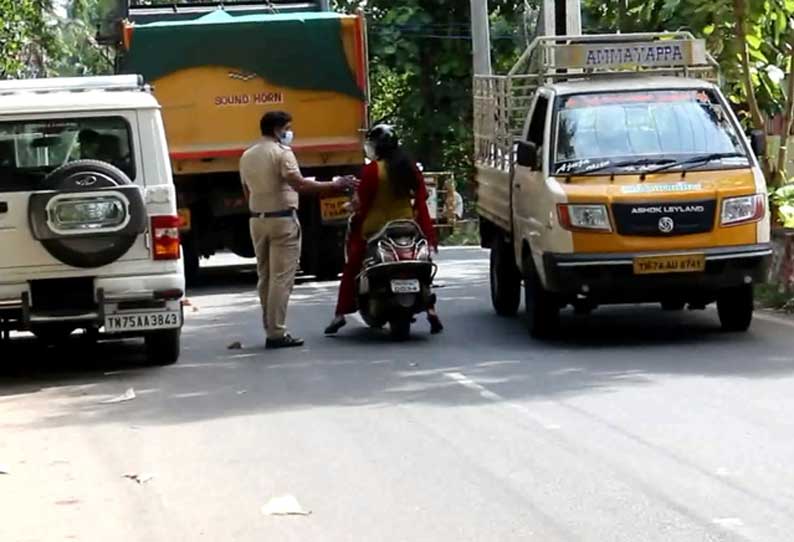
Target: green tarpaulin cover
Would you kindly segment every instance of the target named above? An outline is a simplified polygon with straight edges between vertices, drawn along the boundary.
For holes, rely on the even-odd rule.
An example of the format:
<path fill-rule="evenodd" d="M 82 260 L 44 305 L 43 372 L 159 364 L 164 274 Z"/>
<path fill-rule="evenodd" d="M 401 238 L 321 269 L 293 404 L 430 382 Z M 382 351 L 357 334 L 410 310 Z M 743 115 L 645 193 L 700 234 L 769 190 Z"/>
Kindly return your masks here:
<path fill-rule="evenodd" d="M 194 20 L 162 21 L 134 26 L 130 50 L 121 59 L 121 71 L 125 73 L 140 73 L 149 83 L 179 70 L 204 66 L 224 66 L 259 75 L 276 85 L 305 90 L 333 91 L 363 99 L 363 94 L 347 61 L 342 40 L 340 15 L 328 12 L 284 14 L 232 15 L 220 9 Z"/>

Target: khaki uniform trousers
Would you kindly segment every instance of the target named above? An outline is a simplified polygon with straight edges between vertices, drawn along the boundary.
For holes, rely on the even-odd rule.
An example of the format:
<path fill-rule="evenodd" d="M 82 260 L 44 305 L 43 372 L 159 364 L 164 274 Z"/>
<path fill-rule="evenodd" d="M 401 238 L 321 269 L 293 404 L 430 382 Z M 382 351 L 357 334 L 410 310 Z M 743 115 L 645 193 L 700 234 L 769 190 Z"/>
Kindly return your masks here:
<path fill-rule="evenodd" d="M 268 339 L 280 339 L 286 334 L 286 318 L 289 299 L 293 289 L 301 252 L 301 229 L 296 215 L 292 217 L 264 218 L 250 218 L 250 230 L 257 260 L 258 284 L 258 292 L 263 312 L 263 323 Z"/>

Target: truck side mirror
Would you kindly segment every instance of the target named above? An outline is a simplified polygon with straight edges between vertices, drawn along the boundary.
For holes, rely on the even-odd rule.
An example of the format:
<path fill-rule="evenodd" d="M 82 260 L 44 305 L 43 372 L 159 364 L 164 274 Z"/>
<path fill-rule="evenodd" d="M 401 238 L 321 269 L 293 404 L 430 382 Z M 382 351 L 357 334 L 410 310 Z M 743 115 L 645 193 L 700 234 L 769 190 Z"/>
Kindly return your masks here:
<path fill-rule="evenodd" d="M 522 142 L 524 141 L 518 143 L 517 156 L 517 163 L 519 166 L 526 167 L 533 171 L 538 171 L 540 168 L 540 156 L 538 144 L 531 142 Z"/>
<path fill-rule="evenodd" d="M 750 134 L 751 147 L 753 151 L 757 157 L 763 157 L 766 153 L 766 140 L 764 131 L 760 130 L 753 130 Z"/>

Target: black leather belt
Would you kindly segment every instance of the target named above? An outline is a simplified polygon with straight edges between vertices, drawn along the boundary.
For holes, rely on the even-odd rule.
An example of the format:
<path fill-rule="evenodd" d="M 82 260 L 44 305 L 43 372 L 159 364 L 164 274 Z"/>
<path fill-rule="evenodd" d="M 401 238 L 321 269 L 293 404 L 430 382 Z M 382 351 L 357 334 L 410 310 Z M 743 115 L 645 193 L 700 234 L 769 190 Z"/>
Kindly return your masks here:
<path fill-rule="evenodd" d="M 271 212 L 257 213 L 252 212 L 251 215 L 254 218 L 278 218 L 291 217 L 295 214 L 295 209 L 284 209 L 286 210 L 275 211 Z"/>

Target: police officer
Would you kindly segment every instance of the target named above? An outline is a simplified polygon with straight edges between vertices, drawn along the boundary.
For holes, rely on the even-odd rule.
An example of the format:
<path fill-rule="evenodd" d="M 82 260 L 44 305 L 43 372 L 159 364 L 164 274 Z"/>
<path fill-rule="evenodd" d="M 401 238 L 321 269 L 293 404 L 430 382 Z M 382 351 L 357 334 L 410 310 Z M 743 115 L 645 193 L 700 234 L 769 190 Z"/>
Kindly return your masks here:
<path fill-rule="evenodd" d="M 301 230 L 297 215 L 299 193 L 317 195 L 340 193 L 356 186 L 357 182 L 354 178 L 336 178 L 331 182 L 320 182 L 302 177 L 295 155 L 290 147 L 293 139 L 292 118 L 288 112 L 267 112 L 260 121 L 262 138 L 244 153 L 240 162 L 240 168 L 243 190 L 251 212 L 250 231 L 257 259 L 258 291 L 263 311 L 263 321 L 267 337 L 266 348 L 271 349 L 303 346 L 302 340 L 289 334 L 285 324 L 288 304 L 299 262 L 301 243 Z"/>

